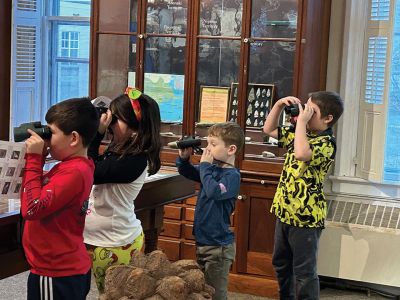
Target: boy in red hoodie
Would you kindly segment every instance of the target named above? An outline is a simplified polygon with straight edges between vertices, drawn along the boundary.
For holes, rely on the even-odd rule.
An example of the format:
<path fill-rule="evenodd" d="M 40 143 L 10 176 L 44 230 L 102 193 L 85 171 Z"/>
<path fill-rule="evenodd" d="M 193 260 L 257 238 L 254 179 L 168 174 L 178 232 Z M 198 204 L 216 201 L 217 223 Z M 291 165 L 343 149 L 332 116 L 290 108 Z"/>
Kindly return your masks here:
<path fill-rule="evenodd" d="M 22 185 L 21 200 L 21 213 L 25 221 L 23 236 L 23 246 L 27 260 L 31 268 L 28 280 L 28 300 L 45 299 L 85 299 L 90 289 L 91 273 L 91 261 L 83 242 L 83 232 L 88 201 L 93 181 L 94 163 L 87 156 L 87 148 L 97 131 L 99 120 L 96 109 L 88 98 L 76 98 L 63 101 L 51 107 L 45 117 L 52 134 L 50 139 L 44 140 L 36 133 L 28 129 L 31 137 L 26 140 L 26 162 Z M 47 147 L 53 159 L 60 160 L 47 174 L 43 173 L 44 160 L 47 153 Z"/>

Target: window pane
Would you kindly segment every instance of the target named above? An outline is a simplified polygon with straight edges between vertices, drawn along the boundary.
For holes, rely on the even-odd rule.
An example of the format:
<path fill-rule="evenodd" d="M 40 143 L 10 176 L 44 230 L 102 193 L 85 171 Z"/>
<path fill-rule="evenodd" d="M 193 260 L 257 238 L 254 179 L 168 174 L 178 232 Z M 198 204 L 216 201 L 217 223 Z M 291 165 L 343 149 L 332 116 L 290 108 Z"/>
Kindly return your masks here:
<path fill-rule="evenodd" d="M 56 38 L 52 42 L 52 53 L 51 57 L 52 61 L 51 81 L 50 85 L 51 93 L 51 105 L 65 99 L 86 96 L 89 94 L 89 57 L 90 35 L 90 27 L 89 23 L 78 23 L 53 21 L 52 28 L 54 32 L 51 36 Z"/>
<path fill-rule="evenodd" d="M 102 31 L 130 32 L 137 32 L 137 6 L 138 0 L 120 0 L 116 1 L 104 0 L 99 0 L 99 4 L 100 8 L 99 12 L 99 30 Z M 130 7 L 132 9 L 126 9 Z"/>
<path fill-rule="evenodd" d="M 168 0 L 161 0 L 154 3 L 149 1 L 147 9 L 147 21 L 146 32 L 149 33 L 174 34 L 186 34 L 187 20 L 187 0 L 183 0 L 175 2 Z"/>
<path fill-rule="evenodd" d="M 97 95 L 101 95 L 113 98 L 124 92 L 125 89 L 128 83 L 128 74 L 129 70 L 128 65 L 129 52 L 130 47 L 129 47 L 131 36 L 127 35 L 116 35 L 100 34 L 99 36 L 97 76 Z M 110 45 L 114 45 L 111 48 Z"/>
<path fill-rule="evenodd" d="M 398 96 L 400 92 L 400 67 L 399 63 L 400 55 L 400 1 L 396 2 L 394 25 L 393 23 L 392 46 L 391 71 L 390 78 L 389 97 L 386 130 L 386 139 L 384 165 L 384 181 L 389 182 L 395 182 L 400 183 L 400 136 L 400 100 Z"/>
<path fill-rule="evenodd" d="M 181 136 L 182 130 L 184 90 L 184 82 L 185 52 L 186 38 L 164 37 L 153 37 L 146 39 L 145 59 L 144 92 L 153 98 L 158 102 L 160 109 L 162 125 L 161 131 L 162 133 L 162 142 L 164 146 L 169 142 L 178 140 Z"/>
<path fill-rule="evenodd" d="M 185 44 L 186 46 L 186 38 L 164 37 L 153 37 L 146 39 L 145 67 L 145 72 L 155 73 L 172 74 L 179 74 L 184 75 Z"/>
<path fill-rule="evenodd" d="M 266 42 L 260 41 L 258 42 L 251 43 L 250 50 L 250 58 L 249 83 L 267 84 L 274 84 L 276 87 L 276 97 L 280 98 L 286 96 L 293 94 L 293 76 L 295 53 L 295 42 Z"/>
<path fill-rule="evenodd" d="M 251 33 L 252 37 L 275 38 L 295 38 L 297 29 L 297 12 L 298 0 L 263 1 L 259 1 L 253 0 L 252 9 L 252 18 Z"/>
<path fill-rule="evenodd" d="M 69 23 L 67 24 L 63 24 L 55 21 L 54 25 L 54 29 L 58 38 L 55 45 L 56 49 L 57 56 L 78 58 L 85 59 L 89 59 L 90 33 L 90 28 L 89 23 L 82 25 L 82 23 L 74 24 Z"/>
<path fill-rule="evenodd" d="M 55 1 L 53 0 L 54 10 L 54 15 L 61 16 L 71 16 L 90 17 L 91 11 L 91 0 L 82 0 L 78 1 L 74 0 L 57 0 Z"/>
<path fill-rule="evenodd" d="M 233 1 L 215 0 L 210 1 L 201 1 L 200 12 L 200 35 L 223 36 L 240 36 L 242 28 L 242 14 L 243 6 L 242 1 Z"/>
<path fill-rule="evenodd" d="M 89 63 L 80 63 L 58 62 L 56 70 L 57 72 L 57 102 L 70 98 L 83 97 L 87 97 L 89 88 Z"/>
<path fill-rule="evenodd" d="M 197 79 L 200 85 L 223 86 L 230 87 L 232 82 L 238 82 L 238 74 L 240 54 L 240 41 L 207 39 L 202 39 L 199 43 L 198 68 L 198 72 Z"/>
<path fill-rule="evenodd" d="M 231 108 L 231 104 L 229 96 L 232 84 L 237 83 L 239 75 L 238 74 L 240 59 L 240 41 L 234 40 L 201 39 L 199 42 L 198 67 L 196 92 L 196 134 L 204 139 L 203 146 L 206 146 L 206 140 L 208 127 L 214 123 L 228 121 L 228 112 Z"/>
<path fill-rule="evenodd" d="M 244 151 L 247 159 L 265 160 L 273 156 L 280 157 L 285 153 L 279 147 L 263 133 L 262 129 L 265 119 L 277 98 L 292 95 L 293 85 L 293 76 L 295 53 L 295 42 L 264 42 L 260 41 L 251 43 L 250 48 L 250 57 L 249 80 L 247 91 L 245 124 L 246 122 L 246 136 L 251 139 L 246 143 Z"/>
<path fill-rule="evenodd" d="M 75 58 L 78 56 L 78 50 L 76 49 L 71 49 L 70 52 L 70 57 Z"/>

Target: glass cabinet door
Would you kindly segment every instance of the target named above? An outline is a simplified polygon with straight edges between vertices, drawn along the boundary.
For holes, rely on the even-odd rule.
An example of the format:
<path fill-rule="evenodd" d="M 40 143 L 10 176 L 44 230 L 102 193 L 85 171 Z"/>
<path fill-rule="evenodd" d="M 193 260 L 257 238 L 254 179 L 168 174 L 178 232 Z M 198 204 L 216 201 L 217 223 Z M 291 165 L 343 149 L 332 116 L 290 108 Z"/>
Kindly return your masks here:
<path fill-rule="evenodd" d="M 169 1 L 171 0 L 160 0 L 158 1 L 148 1 L 147 8 L 144 59 L 144 92 L 152 97 L 158 102 L 160 109 L 162 124 L 161 133 L 164 146 L 171 141 L 175 141 L 181 137 L 182 133 L 184 93 L 185 69 L 185 60 L 187 41 L 187 0 Z"/>
<path fill-rule="evenodd" d="M 138 0 L 124 0 L 112 2 L 105 0 L 98 0 L 98 19 L 97 52 L 97 69 L 95 70 L 97 79 L 97 95 L 102 95 L 114 98 L 123 93 L 125 89 L 128 85 L 135 86 L 136 63 L 136 57 Z"/>
<path fill-rule="evenodd" d="M 262 130 L 265 119 L 277 99 L 293 94 L 293 85 L 296 44 L 298 0 L 264 1 L 252 1 L 251 34 L 249 41 L 249 70 L 245 116 L 245 126 L 247 141 L 245 147 L 245 159 L 268 160 L 275 157 L 279 157 L 283 155 L 282 149 L 278 148 L 276 141 L 264 134 Z"/>
<path fill-rule="evenodd" d="M 197 53 L 195 134 L 203 138 L 207 137 L 207 129 L 212 123 L 228 121 L 238 122 L 238 112 L 242 106 L 243 101 L 246 102 L 242 117 L 245 125 L 246 144 L 244 150 L 245 159 L 251 159 L 267 161 L 273 156 L 278 157 L 283 155 L 283 151 L 277 148 L 276 143 L 265 136 L 262 129 L 266 117 L 275 101 L 280 97 L 293 94 L 293 84 L 297 28 L 297 22 L 298 0 L 268 1 L 252 1 L 251 13 L 247 12 L 247 16 L 251 16 L 249 36 L 242 40 L 243 1 L 212 0 L 214 1 L 200 1 L 199 18 L 199 32 L 197 38 Z M 239 87 L 239 73 L 247 71 L 247 85 Z M 238 93 L 240 89 L 247 89 L 246 97 L 241 97 Z M 248 49 L 248 57 L 241 52 L 244 43 Z"/>
<path fill-rule="evenodd" d="M 203 138 L 203 145 L 206 145 L 205 139 L 207 135 L 208 128 L 211 124 L 228 121 L 230 115 L 237 116 L 237 105 L 232 105 L 230 100 L 231 96 L 231 86 L 238 83 L 240 63 L 242 20 L 243 5 L 242 1 L 212 0 L 214 1 L 200 1 L 199 24 L 199 33 L 197 37 L 197 60 L 195 118 L 196 123 L 195 128 L 195 134 Z"/>

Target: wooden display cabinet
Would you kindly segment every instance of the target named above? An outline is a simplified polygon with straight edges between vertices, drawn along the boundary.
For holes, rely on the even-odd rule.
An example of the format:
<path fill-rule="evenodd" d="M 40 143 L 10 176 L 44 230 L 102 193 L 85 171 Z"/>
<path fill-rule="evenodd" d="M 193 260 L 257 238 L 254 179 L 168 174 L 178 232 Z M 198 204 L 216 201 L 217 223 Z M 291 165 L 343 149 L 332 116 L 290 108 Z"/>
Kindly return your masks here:
<path fill-rule="evenodd" d="M 208 125 L 199 123 L 201 107 L 203 87 L 216 87 L 222 90 L 230 89 L 228 98 L 217 97 L 218 101 L 229 101 L 228 105 L 215 105 L 220 109 L 236 109 L 225 114 L 233 116 L 251 140 L 246 142 L 243 153 L 236 158 L 242 175 L 241 191 L 233 219 L 237 242 L 237 253 L 230 277 L 230 289 L 241 292 L 277 297 L 277 286 L 271 263 L 275 220 L 269 211 L 282 168 L 284 152 L 275 145 L 263 134 L 261 121 L 254 127 L 253 118 L 248 119 L 249 114 L 255 114 L 257 106 L 255 101 L 260 95 L 256 87 L 274 85 L 271 105 L 281 96 L 295 95 L 305 102 L 310 92 L 325 89 L 331 0 L 232 1 L 218 0 L 160 0 L 156 1 L 140 0 L 124 0 L 111 2 L 107 0 L 93 0 L 91 24 L 91 40 L 90 89 L 92 97 L 103 95 L 112 98 L 123 92 L 128 84 L 136 86 L 159 102 L 162 120 L 162 140 L 164 147 L 161 156 L 163 165 L 174 166 L 178 151 L 167 147 L 167 142 L 176 141 L 184 135 L 196 135 L 202 138 L 205 147 Z M 195 246 L 191 230 L 196 199 L 192 198 L 177 204 L 167 205 L 164 212 L 164 228 L 158 244 L 167 254 L 170 259 L 195 258 Z M 275 154 L 276 158 L 265 158 L 262 154 L 264 150 Z M 193 155 L 193 162 L 199 162 L 199 155 Z M 207 98 L 207 104 L 212 105 L 212 99 Z"/>

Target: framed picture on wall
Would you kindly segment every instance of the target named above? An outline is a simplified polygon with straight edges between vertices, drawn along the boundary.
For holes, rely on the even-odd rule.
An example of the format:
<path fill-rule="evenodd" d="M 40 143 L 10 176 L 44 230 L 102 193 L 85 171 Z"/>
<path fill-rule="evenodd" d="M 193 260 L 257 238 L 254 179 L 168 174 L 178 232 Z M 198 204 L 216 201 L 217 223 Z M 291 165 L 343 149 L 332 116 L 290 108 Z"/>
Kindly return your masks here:
<path fill-rule="evenodd" d="M 245 122 L 247 127 L 253 127 L 258 128 L 263 126 L 266 117 L 269 113 L 272 107 L 272 103 L 274 99 L 274 92 L 275 88 L 273 84 L 258 84 L 248 83 L 248 94 L 246 102 L 246 111 L 245 113 L 246 117 Z M 228 121 L 237 122 L 238 102 L 238 83 L 231 83 L 231 89 L 230 98 L 228 110 Z"/>
<path fill-rule="evenodd" d="M 200 99 L 199 104 L 200 106 L 199 123 L 213 123 L 226 122 L 227 118 L 230 87 L 204 86 L 200 86 Z"/>

